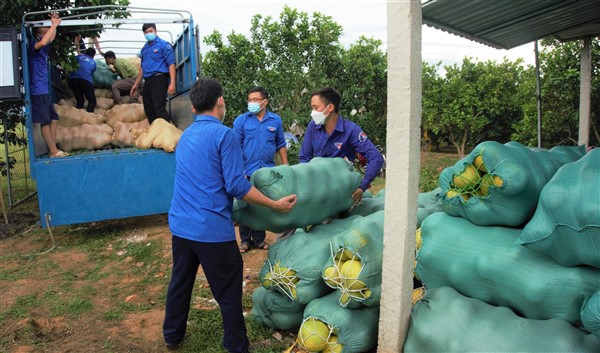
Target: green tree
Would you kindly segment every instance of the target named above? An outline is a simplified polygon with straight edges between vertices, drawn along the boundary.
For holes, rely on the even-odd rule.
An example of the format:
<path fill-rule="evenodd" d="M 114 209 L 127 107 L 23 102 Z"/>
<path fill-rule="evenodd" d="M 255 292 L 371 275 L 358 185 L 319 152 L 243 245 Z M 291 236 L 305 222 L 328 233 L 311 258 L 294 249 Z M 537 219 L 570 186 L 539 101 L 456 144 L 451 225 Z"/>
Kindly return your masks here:
<path fill-rule="evenodd" d="M 232 118 L 246 110 L 246 91 L 255 84 L 265 87 L 270 93 L 270 108 L 281 116 L 287 129 L 294 121 L 306 127 L 310 118 L 310 91 L 325 86 L 333 86 L 343 94 L 341 112 L 344 116 L 357 122 L 376 143 L 385 143 L 387 96 L 386 55 L 380 48 L 382 43 L 378 40 L 361 37 L 357 42 L 346 49 L 338 42 L 343 29 L 329 17 L 319 13 L 307 14 L 285 6 L 277 21 L 270 17 L 254 16 L 251 21 L 250 38 L 234 33 L 227 35 L 227 44 L 220 33 L 215 32 L 203 39 L 213 49 L 205 54 L 203 62 L 203 74 L 219 79 L 223 83 L 230 113 L 225 123 L 230 124 Z M 350 114 L 355 109 L 356 114 Z"/>
<path fill-rule="evenodd" d="M 523 114 L 521 106 L 525 92 L 523 87 L 520 83 L 525 77 L 526 70 L 521 66 L 521 61 L 511 62 L 506 59 L 500 64 L 490 61 L 484 62 L 474 62 L 467 56 L 460 65 L 445 66 L 446 74 L 444 78 L 437 78 L 435 67 L 424 66 L 424 87 L 423 106 L 424 128 L 438 135 L 444 135 L 456 149 L 459 156 L 464 157 L 467 148 L 485 140 L 508 141 L 512 133 L 512 125 L 521 119 Z"/>
<path fill-rule="evenodd" d="M 580 77 L 580 60 L 582 41 L 574 41 L 563 43 L 553 39 L 543 40 L 540 55 L 541 86 L 542 96 L 542 146 L 549 147 L 560 145 L 575 145 L 578 141 L 579 111 Z M 590 139 L 590 145 L 596 145 L 600 143 L 600 105 L 594 103 L 600 101 L 600 39 L 596 38 L 591 41 L 592 55 L 591 130 Z M 527 105 L 524 118 L 516 124 L 513 139 L 529 145 L 535 145 L 537 140 L 537 114 L 534 103 Z"/>

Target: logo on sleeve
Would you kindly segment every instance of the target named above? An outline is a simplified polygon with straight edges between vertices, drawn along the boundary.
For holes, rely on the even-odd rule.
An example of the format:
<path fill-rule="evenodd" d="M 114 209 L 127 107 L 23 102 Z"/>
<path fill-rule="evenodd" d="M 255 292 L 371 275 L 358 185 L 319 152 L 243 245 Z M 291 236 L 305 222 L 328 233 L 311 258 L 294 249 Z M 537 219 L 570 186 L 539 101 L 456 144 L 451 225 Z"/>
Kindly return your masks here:
<path fill-rule="evenodd" d="M 367 140 L 367 135 L 362 131 L 361 131 L 358 136 L 358 138 L 359 142 L 363 142 Z"/>
<path fill-rule="evenodd" d="M 336 142 L 335 145 L 336 146 L 338 150 L 340 150 L 343 144 L 342 142 Z"/>

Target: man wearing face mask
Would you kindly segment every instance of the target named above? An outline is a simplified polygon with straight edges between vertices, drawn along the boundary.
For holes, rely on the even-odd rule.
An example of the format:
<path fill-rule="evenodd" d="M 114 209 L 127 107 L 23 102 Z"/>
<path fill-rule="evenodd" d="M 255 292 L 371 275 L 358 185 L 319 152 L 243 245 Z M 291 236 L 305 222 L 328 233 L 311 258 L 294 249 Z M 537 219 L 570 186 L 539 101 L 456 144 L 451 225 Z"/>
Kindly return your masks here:
<path fill-rule="evenodd" d="M 223 345 L 229 353 L 245 353 L 249 351 L 249 342 L 247 337 L 242 303 L 243 260 L 237 247 L 234 224 L 231 218 L 233 210 L 233 197 L 269 208 L 281 213 L 290 213 L 296 202 L 296 195 L 290 195 L 272 201 L 257 189 L 245 178 L 243 156 L 238 136 L 233 130 L 222 124 L 225 113 L 225 102 L 223 96 L 223 88 L 217 80 L 202 77 L 190 89 L 190 99 L 195 120 L 182 134 L 175 152 L 176 164 L 173 197 L 168 216 L 170 229 L 172 233 L 172 251 L 173 261 L 172 274 L 167 294 L 163 334 L 167 349 L 177 349 L 184 339 L 192 294 L 199 265 L 201 265 L 213 295 L 219 306 L 223 321 Z"/>
<path fill-rule="evenodd" d="M 130 96 L 135 97 L 139 85 L 143 77 L 144 80 L 144 88 L 142 93 L 144 110 L 150 124 L 157 118 L 162 118 L 170 122 L 170 117 L 166 109 L 166 95 L 175 95 L 176 89 L 175 84 L 176 80 L 175 61 L 175 57 L 173 48 L 170 43 L 163 40 L 157 36 L 156 25 L 153 23 L 145 23 L 142 28 L 145 37 L 147 41 L 141 51 L 141 68 L 135 81 L 130 90 Z"/>
<path fill-rule="evenodd" d="M 40 124 L 42 136 L 48 148 L 50 157 L 64 157 L 70 154 L 58 149 L 56 145 L 56 136 L 59 117 L 55 110 L 49 93 L 48 76 L 48 54 L 50 43 L 55 39 L 58 27 L 62 20 L 55 12 L 48 15 L 51 20 L 51 27 L 38 27 L 33 29 L 33 33 L 34 37 L 27 49 L 27 54 L 30 76 L 29 87 L 32 111 L 32 119 L 33 123 Z"/>
<path fill-rule="evenodd" d="M 346 157 L 351 163 L 355 160 L 357 151 L 367 159 L 367 169 L 359 187 L 351 196 L 355 203 L 361 201 L 363 193 L 375 178 L 382 167 L 384 162 L 383 157 L 376 147 L 358 125 L 342 117 L 339 113 L 339 109 L 341 101 L 341 94 L 336 90 L 330 87 L 326 87 L 315 91 L 311 94 L 312 120 L 307 127 L 298 160 L 303 163 L 308 162 L 315 157 Z"/>
<path fill-rule="evenodd" d="M 286 144 L 281 117 L 276 114 L 267 110 L 268 98 L 268 93 L 263 87 L 254 87 L 247 92 L 248 112 L 240 115 L 234 120 L 233 127 L 239 136 L 243 151 L 245 174 L 248 179 L 257 170 L 263 167 L 275 167 L 274 157 L 278 153 L 283 164 L 288 164 Z M 239 246 L 240 253 L 245 253 L 253 247 L 264 250 L 268 250 L 268 244 L 265 240 L 266 234 L 264 230 L 255 230 L 240 224 L 239 229 L 241 242 Z"/>

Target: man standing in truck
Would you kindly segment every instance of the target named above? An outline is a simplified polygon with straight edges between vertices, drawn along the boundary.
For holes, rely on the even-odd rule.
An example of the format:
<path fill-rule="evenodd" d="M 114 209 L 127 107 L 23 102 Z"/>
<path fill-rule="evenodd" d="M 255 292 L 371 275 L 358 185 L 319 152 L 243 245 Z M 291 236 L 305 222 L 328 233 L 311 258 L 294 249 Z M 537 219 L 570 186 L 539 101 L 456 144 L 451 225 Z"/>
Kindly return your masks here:
<path fill-rule="evenodd" d="M 156 25 L 153 23 L 145 23 L 142 28 L 145 37 L 147 41 L 141 51 L 141 67 L 135 82 L 131 88 L 130 92 L 130 96 L 135 96 L 139 85 L 143 77 L 144 80 L 144 89 L 142 94 L 144 110 L 150 124 L 157 118 L 162 118 L 168 121 L 171 120 L 166 108 L 166 99 L 167 95 L 174 95 L 176 91 L 176 82 L 175 59 L 174 51 L 172 45 L 157 36 Z"/>
<path fill-rule="evenodd" d="M 33 123 L 38 123 L 41 127 L 41 134 L 48 148 L 50 157 L 64 157 L 70 154 L 58 149 L 56 145 L 56 135 L 59 117 L 54 108 L 49 92 L 48 53 L 50 43 L 55 39 L 57 28 L 62 21 L 56 12 L 49 14 L 51 21 L 51 27 L 38 27 L 33 30 L 33 39 L 27 49 L 27 53 L 30 76 L 29 86 L 32 111 L 32 119 Z"/>

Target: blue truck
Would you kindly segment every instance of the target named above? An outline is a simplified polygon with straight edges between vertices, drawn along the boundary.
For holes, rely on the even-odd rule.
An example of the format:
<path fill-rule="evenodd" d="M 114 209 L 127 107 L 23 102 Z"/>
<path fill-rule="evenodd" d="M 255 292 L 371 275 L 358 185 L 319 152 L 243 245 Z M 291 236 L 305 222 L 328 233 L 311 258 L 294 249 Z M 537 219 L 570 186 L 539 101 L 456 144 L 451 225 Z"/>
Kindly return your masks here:
<path fill-rule="evenodd" d="M 47 150 L 38 125 L 32 123 L 27 56 L 27 49 L 32 39 L 32 29 L 39 26 L 49 26 L 49 20 L 37 20 L 41 17 L 47 18 L 47 11 L 24 14 L 21 33 L 26 124 L 28 134 L 31 176 L 36 181 L 40 215 L 42 227 L 47 227 L 164 213 L 168 211 L 172 197 L 175 168 L 175 154 L 155 149 L 142 150 L 134 148 L 126 148 L 92 151 L 63 158 L 47 158 Z M 176 58 L 177 93 L 169 99 L 168 106 L 172 121 L 182 131 L 193 122 L 189 90 L 200 74 L 198 35 L 191 13 L 184 11 L 148 9 L 118 6 L 98 6 L 82 8 L 55 10 L 63 18 L 58 31 L 67 31 L 67 27 L 78 28 L 82 26 L 125 30 L 124 24 L 138 24 L 140 37 L 142 23 L 156 23 L 160 30 L 160 24 L 180 27 L 180 32 L 171 36 Z M 60 76 L 55 69 L 56 65 L 50 64 L 50 87 L 52 99 L 56 102 L 61 98 L 60 85 Z M 128 14 L 124 18 L 116 18 L 113 14 L 119 12 Z M 100 18 L 88 19 L 92 15 Z"/>

